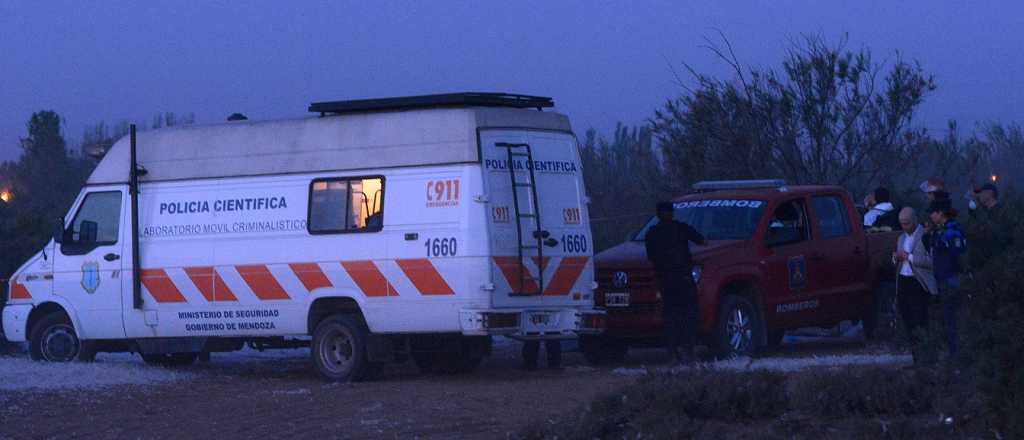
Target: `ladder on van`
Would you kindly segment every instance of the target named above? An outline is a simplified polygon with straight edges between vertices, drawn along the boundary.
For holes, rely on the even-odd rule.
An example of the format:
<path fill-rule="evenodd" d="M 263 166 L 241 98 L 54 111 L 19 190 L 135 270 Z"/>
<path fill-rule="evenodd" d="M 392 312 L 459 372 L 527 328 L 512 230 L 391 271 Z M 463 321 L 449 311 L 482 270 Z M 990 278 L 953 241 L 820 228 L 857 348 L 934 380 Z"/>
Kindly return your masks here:
<path fill-rule="evenodd" d="M 542 230 L 531 146 L 525 143 L 508 143 L 501 142 L 494 144 L 500 148 L 505 148 L 507 152 L 509 174 L 510 178 L 517 235 L 519 291 L 512 291 L 511 296 L 526 296 L 541 295 L 544 287 L 544 263 L 543 248 L 544 240 L 547 236 L 547 232 Z M 529 273 L 525 266 L 524 256 L 532 256 L 535 254 L 538 267 L 537 289 L 534 293 L 527 291 L 527 280 Z M 533 221 L 532 241 L 524 241 L 523 232 L 523 223 Z M 525 158 L 527 172 L 521 173 L 515 167 L 515 158 Z M 528 203 L 525 207 L 520 203 L 524 198 L 519 195 L 519 188 L 529 188 L 529 197 L 525 198 Z"/>

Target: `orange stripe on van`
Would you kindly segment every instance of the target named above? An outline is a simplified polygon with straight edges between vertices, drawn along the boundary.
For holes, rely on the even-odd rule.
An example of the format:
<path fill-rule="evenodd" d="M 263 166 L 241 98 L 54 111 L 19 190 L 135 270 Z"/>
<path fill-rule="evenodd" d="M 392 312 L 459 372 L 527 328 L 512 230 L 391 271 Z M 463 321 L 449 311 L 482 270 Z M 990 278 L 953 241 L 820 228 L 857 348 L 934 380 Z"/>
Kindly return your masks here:
<path fill-rule="evenodd" d="M 542 273 L 550 261 L 552 257 L 539 257 L 533 256 L 535 257 L 530 257 L 537 266 Z"/>
<path fill-rule="evenodd" d="M 284 300 L 291 299 L 287 293 L 265 265 L 247 265 L 245 266 L 236 266 L 236 269 L 246 283 L 260 300 Z"/>
<path fill-rule="evenodd" d="M 398 296 L 397 292 L 372 261 L 348 261 L 340 263 L 364 294 L 369 297 L 377 297 L 388 296 L 390 291 L 395 296 Z"/>
<path fill-rule="evenodd" d="M 167 275 L 163 269 L 143 269 L 141 272 L 141 282 L 157 303 L 182 303 L 187 302 L 186 299 Z"/>
<path fill-rule="evenodd" d="M 429 260 L 430 259 L 401 259 L 396 261 L 401 269 L 419 291 L 423 295 L 452 295 L 455 293 Z"/>
<path fill-rule="evenodd" d="M 552 278 L 545 289 L 544 295 L 567 295 L 576 283 L 585 268 L 589 257 L 565 257 L 561 261 Z"/>
<path fill-rule="evenodd" d="M 12 280 L 11 285 L 10 300 L 26 299 L 32 299 L 32 297 L 28 290 L 24 285 Z"/>
<path fill-rule="evenodd" d="M 320 267 L 318 263 L 294 263 L 288 265 L 295 275 L 309 292 L 322 287 L 331 287 L 333 286 Z"/>
<path fill-rule="evenodd" d="M 237 301 L 237 299 L 230 289 L 213 267 L 206 266 L 204 267 L 188 267 L 184 269 L 187 275 L 200 291 L 206 300 L 211 302 L 220 301 Z"/>
<path fill-rule="evenodd" d="M 536 281 L 532 275 L 519 258 L 515 256 L 494 256 L 494 261 L 501 271 L 514 293 L 524 293 L 528 294 L 537 293 L 539 289 Z"/>

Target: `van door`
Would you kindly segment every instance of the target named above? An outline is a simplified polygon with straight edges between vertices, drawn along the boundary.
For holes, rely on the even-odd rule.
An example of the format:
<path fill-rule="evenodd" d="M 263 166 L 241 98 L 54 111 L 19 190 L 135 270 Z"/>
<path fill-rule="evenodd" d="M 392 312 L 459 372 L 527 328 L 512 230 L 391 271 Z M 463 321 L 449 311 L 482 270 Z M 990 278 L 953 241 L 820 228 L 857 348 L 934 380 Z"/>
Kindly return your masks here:
<path fill-rule="evenodd" d="M 126 240 L 121 239 L 126 217 L 126 191 L 120 186 L 88 187 L 80 201 L 66 220 L 61 244 L 55 246 L 53 259 L 54 295 L 66 299 L 75 310 L 79 319 L 79 336 L 85 339 L 107 339 L 124 337 L 124 329 L 121 318 L 122 276 L 130 276 L 122 271 L 123 250 Z"/>
<path fill-rule="evenodd" d="M 571 133 L 521 130 L 480 130 L 480 142 L 487 192 L 491 267 L 495 290 L 493 301 L 494 307 L 524 307 L 566 305 L 586 305 L 592 303 L 593 271 L 591 236 L 581 167 L 575 138 Z"/>

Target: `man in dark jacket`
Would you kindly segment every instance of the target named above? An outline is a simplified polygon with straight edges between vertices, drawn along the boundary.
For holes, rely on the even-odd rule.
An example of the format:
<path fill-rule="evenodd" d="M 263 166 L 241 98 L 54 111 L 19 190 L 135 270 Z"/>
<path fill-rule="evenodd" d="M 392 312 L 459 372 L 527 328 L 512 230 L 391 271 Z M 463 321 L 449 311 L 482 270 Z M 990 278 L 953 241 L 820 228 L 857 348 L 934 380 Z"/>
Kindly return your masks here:
<path fill-rule="evenodd" d="M 657 204 L 658 223 L 651 227 L 645 237 L 647 256 L 654 266 L 663 303 L 663 318 L 666 342 L 669 350 L 676 360 L 683 363 L 692 361 L 692 351 L 696 337 L 698 310 L 696 295 L 696 289 L 692 275 L 692 264 L 689 243 L 706 244 L 705 238 L 690 225 L 673 219 L 674 207 L 670 202 L 662 202 Z"/>
<path fill-rule="evenodd" d="M 933 271 L 938 290 L 943 302 L 943 312 L 946 330 L 946 335 L 950 356 L 956 354 L 957 331 L 960 306 L 961 302 L 960 279 L 963 268 L 961 260 L 967 249 L 967 243 L 959 223 L 956 219 L 957 214 L 948 199 L 944 200 L 937 199 L 930 204 L 928 209 L 929 217 L 936 227 L 930 233 L 928 244 L 931 249 L 933 264 Z"/>
<path fill-rule="evenodd" d="M 976 200 L 972 200 L 970 205 L 968 226 L 966 232 L 971 241 L 971 248 L 969 252 L 970 269 L 975 271 L 980 270 L 991 260 L 1013 246 L 1013 231 L 1015 224 L 1014 219 L 1007 215 L 1007 211 L 999 201 L 998 187 L 990 183 L 974 190 Z"/>

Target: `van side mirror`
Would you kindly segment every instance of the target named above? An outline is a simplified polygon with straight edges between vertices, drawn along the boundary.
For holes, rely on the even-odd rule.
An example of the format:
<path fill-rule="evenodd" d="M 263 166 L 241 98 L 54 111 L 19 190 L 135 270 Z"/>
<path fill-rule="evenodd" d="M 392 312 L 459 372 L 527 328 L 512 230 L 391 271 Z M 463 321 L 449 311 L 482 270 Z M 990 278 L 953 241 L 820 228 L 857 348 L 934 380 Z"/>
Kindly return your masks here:
<path fill-rule="evenodd" d="M 98 232 L 98 224 L 93 221 L 85 220 L 80 223 L 79 238 L 78 243 L 89 244 L 96 243 Z"/>
<path fill-rule="evenodd" d="M 53 226 L 52 237 L 55 243 L 60 244 L 64 243 L 64 236 L 65 230 L 63 220 L 63 218 L 57 218 L 55 221 Z"/>

